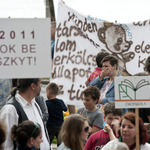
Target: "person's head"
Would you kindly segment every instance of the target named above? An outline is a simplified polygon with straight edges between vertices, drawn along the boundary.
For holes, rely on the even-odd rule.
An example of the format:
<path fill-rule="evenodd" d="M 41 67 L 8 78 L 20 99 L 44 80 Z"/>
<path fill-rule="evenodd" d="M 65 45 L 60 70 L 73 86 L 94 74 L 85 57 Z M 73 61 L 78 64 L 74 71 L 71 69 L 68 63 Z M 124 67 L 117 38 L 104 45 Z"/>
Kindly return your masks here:
<path fill-rule="evenodd" d="M 126 143 L 126 141 L 134 141 L 135 143 L 136 138 L 136 134 L 135 119 L 135 114 L 130 112 L 129 112 L 125 114 L 124 114 L 121 119 L 120 124 L 120 131 L 119 135 L 120 134 L 122 138 L 122 141 Z M 141 118 L 139 117 L 138 116 L 139 120 L 139 136 L 140 144 L 144 144 L 149 141 L 149 137 L 146 127 L 145 127 L 143 122 Z"/>
<path fill-rule="evenodd" d="M 82 92 L 83 94 L 83 103 L 87 110 L 91 111 L 95 108 L 97 103 L 98 103 L 100 97 L 100 93 L 99 89 L 95 86 L 89 86 Z"/>
<path fill-rule="evenodd" d="M 144 67 L 144 71 L 148 72 L 149 76 L 150 74 L 150 56 L 148 56 L 148 58 L 146 60 Z"/>
<path fill-rule="evenodd" d="M 25 145 L 29 147 L 30 147 L 34 146 L 36 150 L 37 149 L 41 148 L 40 147 L 40 143 L 43 142 L 42 137 L 42 131 L 40 125 L 36 123 L 36 124 L 31 121 L 27 120 L 28 121 L 25 121 L 18 125 L 14 125 L 11 130 L 11 134 L 12 140 L 17 142 L 20 145 Z"/>
<path fill-rule="evenodd" d="M 55 98 L 59 91 L 59 86 L 55 83 L 51 82 L 53 83 L 49 83 L 46 88 L 47 98 L 50 99 L 52 98 L 50 97 L 54 97 L 55 95 Z"/>
<path fill-rule="evenodd" d="M 123 142 L 119 142 L 118 139 L 116 139 L 106 144 L 103 148 L 103 150 L 129 150 L 128 146 L 124 143 Z"/>
<path fill-rule="evenodd" d="M 109 55 L 109 53 L 104 50 L 100 50 L 102 51 L 98 53 L 96 57 L 96 62 L 98 67 L 101 68 L 102 68 L 102 63 L 101 62 L 104 57 Z"/>
<path fill-rule="evenodd" d="M 114 120 L 116 120 L 120 121 L 122 114 L 122 109 L 115 109 L 115 102 L 111 102 L 107 103 L 104 107 L 104 118 L 106 122 L 107 125 L 108 123 L 110 127 L 112 127 L 111 124 Z"/>
<path fill-rule="evenodd" d="M 55 38 L 56 25 L 56 22 L 54 21 L 52 22 L 51 23 L 51 40 L 54 40 Z"/>
<path fill-rule="evenodd" d="M 12 89 L 11 91 L 11 95 L 14 97 L 16 93 L 17 90 L 22 93 L 25 93 L 30 87 L 31 89 L 34 93 L 36 97 L 39 93 L 41 89 L 42 83 L 42 79 L 40 78 L 31 78 L 33 79 L 30 78 L 28 79 L 18 79 L 18 86 Z"/>
<path fill-rule="evenodd" d="M 64 142 L 65 146 L 66 146 L 72 150 L 82 150 L 83 148 L 83 142 L 85 142 L 86 141 L 89 134 L 89 125 L 86 118 L 81 115 L 75 114 L 68 116 L 64 122 L 61 129 L 59 134 L 59 138 L 60 142 Z"/>
<path fill-rule="evenodd" d="M 116 71 L 118 68 L 118 60 L 115 56 L 111 55 L 107 55 L 109 56 L 104 57 L 102 61 L 101 60 L 102 65 L 102 69 L 108 69 L 110 71 L 108 75 L 109 76 L 113 75 L 114 71 Z"/>
<path fill-rule="evenodd" d="M 18 79 L 12 79 L 12 88 L 17 86 L 18 84 Z"/>
<path fill-rule="evenodd" d="M 0 149 L 4 146 L 2 145 L 6 139 L 6 128 L 5 124 L 1 121 L 0 122 Z"/>

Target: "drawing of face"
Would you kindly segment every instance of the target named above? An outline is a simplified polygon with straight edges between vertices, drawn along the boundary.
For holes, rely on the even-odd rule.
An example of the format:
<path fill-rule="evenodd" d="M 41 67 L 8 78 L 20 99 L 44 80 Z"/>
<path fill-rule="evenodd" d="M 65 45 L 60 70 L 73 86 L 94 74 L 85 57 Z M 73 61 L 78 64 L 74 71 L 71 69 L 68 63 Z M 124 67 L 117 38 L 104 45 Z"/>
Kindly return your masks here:
<path fill-rule="evenodd" d="M 113 26 L 108 27 L 105 32 L 105 40 L 106 46 L 108 50 L 114 53 L 122 53 L 128 51 L 132 43 L 132 41 L 126 41 L 126 34 L 124 30 L 121 26 L 117 25 L 113 25 Z"/>
<path fill-rule="evenodd" d="M 135 53 L 131 51 L 129 52 L 127 52 L 130 48 L 133 42 L 131 41 L 127 41 L 126 36 L 126 32 L 124 28 L 120 25 L 118 25 L 108 22 L 104 22 L 104 27 L 100 28 L 99 27 L 98 33 L 98 37 L 100 41 L 104 44 L 107 49 L 108 50 L 119 59 L 119 69 L 120 67 L 122 71 L 127 71 L 126 68 L 126 63 L 130 61 L 135 58 Z"/>

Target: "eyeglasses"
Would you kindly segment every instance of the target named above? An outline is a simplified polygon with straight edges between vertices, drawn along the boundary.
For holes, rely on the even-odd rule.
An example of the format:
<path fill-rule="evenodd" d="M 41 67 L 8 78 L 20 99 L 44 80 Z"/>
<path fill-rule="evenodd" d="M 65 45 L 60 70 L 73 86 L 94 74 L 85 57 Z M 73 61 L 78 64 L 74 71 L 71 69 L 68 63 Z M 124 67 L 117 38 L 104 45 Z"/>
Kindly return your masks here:
<path fill-rule="evenodd" d="M 35 127 L 33 131 L 30 136 L 31 137 L 32 137 L 38 127 L 39 128 L 41 127 L 39 125 L 34 123 Z"/>
<path fill-rule="evenodd" d="M 87 134 L 89 131 L 89 126 L 88 126 L 84 128 L 84 130 Z"/>

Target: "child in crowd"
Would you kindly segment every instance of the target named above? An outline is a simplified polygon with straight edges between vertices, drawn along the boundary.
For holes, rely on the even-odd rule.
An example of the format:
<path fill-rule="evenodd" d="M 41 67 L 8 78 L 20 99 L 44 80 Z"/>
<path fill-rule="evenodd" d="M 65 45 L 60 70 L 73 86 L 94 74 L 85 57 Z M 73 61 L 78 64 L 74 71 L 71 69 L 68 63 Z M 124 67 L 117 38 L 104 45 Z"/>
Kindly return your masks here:
<path fill-rule="evenodd" d="M 17 146 L 16 150 L 38 150 L 40 147 L 41 142 L 43 142 L 42 137 L 42 133 L 41 126 L 37 123 L 32 122 L 32 121 L 27 120 L 18 125 L 14 125 L 11 130 L 11 136 L 13 141 L 17 142 Z"/>
<path fill-rule="evenodd" d="M 85 83 L 86 85 L 87 87 L 89 83 L 95 78 L 99 75 L 101 74 L 102 68 L 102 63 L 101 62 L 104 57 L 110 54 L 104 50 L 100 50 L 102 51 L 98 53 L 96 57 L 96 60 L 97 66 L 93 72 L 92 72 L 88 78 Z"/>
<path fill-rule="evenodd" d="M 58 150 L 83 150 L 83 143 L 87 141 L 87 138 L 89 134 L 89 125 L 87 121 L 87 118 L 83 117 L 82 115 L 72 114 L 73 115 L 69 115 L 65 120 L 60 131 L 59 138 L 59 139 L 62 143 L 61 144 L 57 149 Z"/>
<path fill-rule="evenodd" d="M 101 148 L 109 142 L 109 141 L 114 139 L 115 137 L 114 135 L 118 136 L 119 121 L 120 121 L 122 114 L 122 109 L 115 109 L 115 102 L 110 102 L 106 104 L 104 108 L 104 114 L 105 114 L 104 118 L 106 122 L 106 128 L 105 126 L 104 129 L 99 131 L 91 135 L 86 144 L 84 148 L 84 150 L 88 150 L 103 149 Z M 110 125 L 110 130 L 109 128 Z M 106 131 L 105 128 L 107 129 Z M 113 131 L 114 133 L 113 135 Z"/>
<path fill-rule="evenodd" d="M 62 99 L 60 99 L 56 98 L 57 93 L 58 95 L 59 90 L 59 86 L 57 84 L 53 83 L 49 83 L 46 88 L 47 95 L 48 101 L 47 99 L 46 104 L 48 109 L 49 117 L 46 125 L 47 127 L 48 132 L 50 139 L 50 141 L 51 143 L 55 135 L 57 139 L 57 147 L 59 144 L 58 139 L 58 135 L 61 128 L 61 126 L 63 122 L 63 111 L 67 111 L 67 108 Z"/>
<path fill-rule="evenodd" d="M 78 109 L 77 114 L 79 114 L 87 117 L 89 122 L 90 128 L 90 133 L 88 134 L 91 134 L 100 130 L 101 128 L 102 130 L 103 122 L 104 122 L 103 119 L 103 114 L 96 106 L 97 102 L 98 103 L 100 95 L 100 93 L 99 89 L 95 86 L 90 86 L 86 88 L 83 92 L 84 97 L 83 99 L 83 103 L 85 107 L 82 107 Z"/>

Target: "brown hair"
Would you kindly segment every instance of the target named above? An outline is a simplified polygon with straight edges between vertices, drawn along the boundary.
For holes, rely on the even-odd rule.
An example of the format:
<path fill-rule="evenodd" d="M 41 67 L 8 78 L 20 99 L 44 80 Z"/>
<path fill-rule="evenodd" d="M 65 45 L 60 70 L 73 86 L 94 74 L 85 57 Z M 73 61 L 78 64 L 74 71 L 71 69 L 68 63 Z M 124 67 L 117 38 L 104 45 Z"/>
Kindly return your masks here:
<path fill-rule="evenodd" d="M 11 130 L 11 132 L 12 140 L 17 142 L 18 144 L 22 145 L 26 145 L 28 141 L 32 136 L 34 139 L 39 136 L 41 132 L 41 128 L 39 124 L 35 124 L 31 121 L 27 120 L 18 125 L 14 125 Z M 36 130 L 34 129 L 36 128 Z M 34 131 L 35 130 L 35 133 Z"/>
<path fill-rule="evenodd" d="M 11 93 L 11 96 L 14 97 L 16 93 L 17 90 L 19 90 L 19 91 L 24 93 L 25 92 L 26 92 L 28 88 L 29 88 L 32 83 L 34 83 L 37 87 L 39 80 L 40 82 L 40 78 L 30 78 L 28 79 L 18 79 L 18 86 L 13 88 L 10 93 Z"/>
<path fill-rule="evenodd" d="M 109 55 L 109 53 L 104 50 L 100 50 L 102 51 L 98 53 L 96 57 L 96 62 L 98 67 L 102 68 L 102 63 L 101 62 L 104 57 Z"/>
<path fill-rule="evenodd" d="M 6 128 L 5 124 L 1 121 L 0 122 L 0 150 L 2 147 L 2 145 L 6 139 Z"/>
<path fill-rule="evenodd" d="M 89 96 L 90 95 L 93 100 L 94 100 L 98 99 L 99 101 L 100 94 L 100 90 L 95 86 L 89 86 L 82 92 L 85 96 Z M 98 104 L 98 101 L 97 102 Z"/>
<path fill-rule="evenodd" d="M 144 67 L 144 71 L 146 71 L 150 73 L 150 57 L 149 55 L 145 63 Z"/>
<path fill-rule="evenodd" d="M 144 144 L 149 141 L 149 136 L 147 130 L 147 129 L 144 124 L 142 119 L 139 117 L 139 136 L 140 140 L 139 138 L 140 144 Z M 121 126 L 123 119 L 129 120 L 135 127 L 135 113 L 129 112 L 125 114 L 124 114 L 121 119 L 120 123 L 120 127 Z M 119 134 L 120 136 L 120 131 Z"/>
<path fill-rule="evenodd" d="M 102 63 L 108 61 L 110 62 L 111 66 L 117 65 L 116 66 L 116 70 L 118 67 L 118 61 L 117 57 L 116 57 L 112 55 L 107 55 L 109 56 L 104 57 L 102 61 Z"/>
<path fill-rule="evenodd" d="M 59 138 L 60 142 L 64 142 L 64 145 L 72 150 L 83 150 L 83 141 L 81 139 L 81 132 L 83 131 L 84 123 L 84 122 L 88 120 L 87 119 L 81 115 L 75 114 L 68 116 L 64 122 L 61 129 L 59 134 Z"/>
<path fill-rule="evenodd" d="M 49 90 L 53 95 L 57 95 L 59 91 L 59 86 L 55 83 L 51 82 L 53 83 L 49 83 L 46 88 L 46 92 L 47 91 Z"/>
<path fill-rule="evenodd" d="M 12 87 L 16 87 L 18 85 L 17 81 L 19 80 L 17 79 L 12 79 Z"/>
<path fill-rule="evenodd" d="M 104 107 L 104 113 L 106 117 L 109 113 L 111 113 L 116 116 L 116 115 L 121 116 L 122 116 L 122 109 L 115 109 L 115 102 L 111 102 L 107 103 Z"/>

